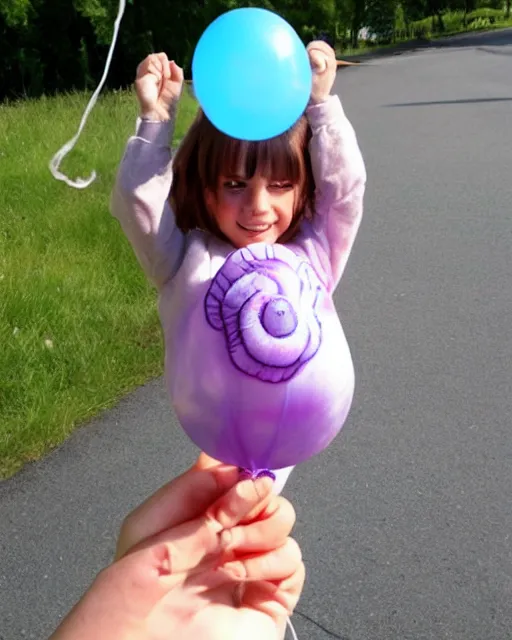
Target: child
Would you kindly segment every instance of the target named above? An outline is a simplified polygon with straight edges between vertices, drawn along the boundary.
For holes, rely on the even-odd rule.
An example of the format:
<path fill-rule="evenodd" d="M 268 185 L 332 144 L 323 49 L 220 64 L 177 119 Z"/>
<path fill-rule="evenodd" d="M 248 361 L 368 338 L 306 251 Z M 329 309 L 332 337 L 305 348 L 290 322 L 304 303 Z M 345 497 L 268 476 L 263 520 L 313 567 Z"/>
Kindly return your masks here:
<path fill-rule="evenodd" d="M 119 171 L 112 197 L 112 213 L 120 222 L 144 271 L 159 291 L 159 308 L 165 342 L 166 381 L 173 404 L 175 383 L 186 364 L 175 357 L 189 310 L 198 305 L 204 296 L 204 284 L 210 282 L 232 251 L 256 242 L 282 243 L 311 265 L 331 296 L 339 282 L 351 250 L 361 220 L 366 179 L 365 167 L 353 128 L 345 115 L 339 97 L 330 94 L 336 75 L 335 52 L 325 42 L 317 41 L 307 46 L 313 73 L 311 97 L 305 115 L 289 130 L 271 141 L 249 142 L 232 139 L 216 130 L 200 110 L 177 152 L 172 156 L 169 142 L 172 135 L 176 109 L 183 85 L 183 71 L 163 53 L 150 55 L 138 66 L 135 84 L 140 110 L 136 135 L 129 140 Z M 353 385 L 353 367 L 347 344 L 342 360 L 336 363 L 336 375 L 345 378 L 347 386 Z M 290 468 L 277 471 L 276 490 L 281 490 L 290 472 Z"/>

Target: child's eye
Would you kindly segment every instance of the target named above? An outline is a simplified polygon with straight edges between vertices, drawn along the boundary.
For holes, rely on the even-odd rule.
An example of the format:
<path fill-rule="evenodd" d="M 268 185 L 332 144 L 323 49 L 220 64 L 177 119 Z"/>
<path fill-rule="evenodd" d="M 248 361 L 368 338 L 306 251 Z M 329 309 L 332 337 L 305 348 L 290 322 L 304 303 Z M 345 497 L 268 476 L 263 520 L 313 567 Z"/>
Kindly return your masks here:
<path fill-rule="evenodd" d="M 241 189 L 245 187 L 245 183 L 242 181 L 230 180 L 228 180 L 224 182 L 224 187 L 229 190 L 232 190 Z"/>
<path fill-rule="evenodd" d="M 288 190 L 293 188 L 293 184 L 291 182 L 287 181 L 275 181 L 270 184 L 270 187 L 274 189 L 283 190 Z"/>

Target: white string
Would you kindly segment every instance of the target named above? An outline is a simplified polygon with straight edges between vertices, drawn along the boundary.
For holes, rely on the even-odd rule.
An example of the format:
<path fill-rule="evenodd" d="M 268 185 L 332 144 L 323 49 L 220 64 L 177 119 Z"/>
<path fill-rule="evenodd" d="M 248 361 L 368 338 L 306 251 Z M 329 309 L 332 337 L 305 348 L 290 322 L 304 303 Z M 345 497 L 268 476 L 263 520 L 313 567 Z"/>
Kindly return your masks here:
<path fill-rule="evenodd" d="M 287 623 L 290 629 L 293 639 L 294 640 L 298 640 L 298 637 L 296 633 L 290 618 L 287 618 Z"/>
<path fill-rule="evenodd" d="M 113 37 L 108 54 L 103 75 L 97 88 L 90 100 L 82 117 L 79 128 L 74 137 L 70 140 L 54 155 L 49 164 L 49 168 L 54 177 L 58 180 L 64 181 L 67 185 L 79 189 L 85 189 L 95 180 L 96 176 L 94 169 L 88 179 L 78 178 L 74 181 L 69 178 L 59 171 L 59 166 L 63 159 L 72 149 L 75 145 L 85 125 L 88 116 L 92 110 L 102 89 L 108 74 L 115 45 L 118 36 L 119 28 L 125 10 L 126 0 L 119 0 L 119 8 L 117 17 L 114 26 L 114 32 Z"/>

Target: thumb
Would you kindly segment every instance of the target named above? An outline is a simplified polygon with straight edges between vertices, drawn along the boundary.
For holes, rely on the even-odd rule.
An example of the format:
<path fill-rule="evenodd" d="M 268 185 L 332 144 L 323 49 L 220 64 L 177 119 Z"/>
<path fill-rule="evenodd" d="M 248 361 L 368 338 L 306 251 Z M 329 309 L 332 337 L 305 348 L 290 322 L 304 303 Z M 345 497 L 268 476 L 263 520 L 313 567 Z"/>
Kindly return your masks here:
<path fill-rule="evenodd" d="M 128 515 L 124 520 L 118 540 L 116 557 L 120 558 L 136 545 L 168 529 L 201 516 L 209 508 L 224 494 L 237 484 L 239 475 L 237 468 L 219 464 L 206 468 L 194 467 L 160 489 L 141 505 Z"/>
<path fill-rule="evenodd" d="M 178 66 L 174 60 L 172 60 L 169 64 L 170 76 L 172 81 L 179 82 L 183 82 L 184 78 L 183 70 L 182 68 Z"/>
<path fill-rule="evenodd" d="M 323 73 L 327 68 L 327 58 L 324 52 L 318 49 L 310 49 L 309 52 L 310 62 L 313 69 L 318 73 Z"/>

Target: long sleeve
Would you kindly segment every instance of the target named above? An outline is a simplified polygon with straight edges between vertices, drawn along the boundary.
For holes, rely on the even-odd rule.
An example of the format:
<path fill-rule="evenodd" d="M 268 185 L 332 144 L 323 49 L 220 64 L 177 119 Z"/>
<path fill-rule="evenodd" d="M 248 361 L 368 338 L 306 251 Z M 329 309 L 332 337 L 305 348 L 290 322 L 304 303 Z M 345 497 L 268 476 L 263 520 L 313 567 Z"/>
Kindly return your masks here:
<path fill-rule="evenodd" d="M 349 256 L 361 221 L 363 210 L 363 199 L 366 182 L 366 170 L 353 127 L 345 115 L 338 96 L 330 96 L 326 102 L 308 107 L 306 114 L 312 131 L 312 138 L 310 142 L 310 153 L 315 184 L 315 213 L 310 228 L 312 235 L 320 245 L 320 259 L 330 271 L 330 285 L 331 291 L 336 287 L 341 277 Z"/>
<path fill-rule="evenodd" d="M 151 122 L 138 120 L 136 135 L 129 139 L 117 176 L 111 199 L 111 214 L 118 219 L 122 228 L 133 248 L 138 260 L 149 279 L 159 288 L 175 274 L 179 267 L 183 258 L 185 241 L 184 234 L 175 226 L 175 218 L 168 201 L 172 178 L 171 152 L 169 142 L 172 136 L 173 122 Z"/>

